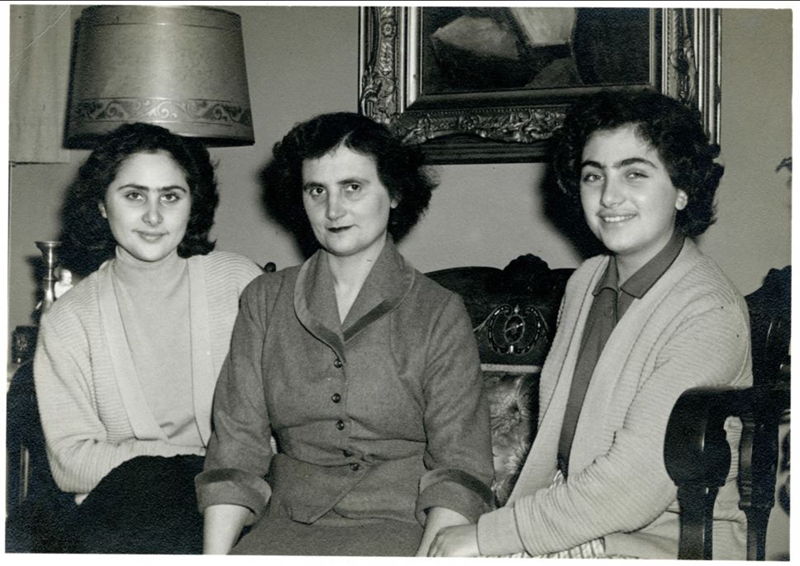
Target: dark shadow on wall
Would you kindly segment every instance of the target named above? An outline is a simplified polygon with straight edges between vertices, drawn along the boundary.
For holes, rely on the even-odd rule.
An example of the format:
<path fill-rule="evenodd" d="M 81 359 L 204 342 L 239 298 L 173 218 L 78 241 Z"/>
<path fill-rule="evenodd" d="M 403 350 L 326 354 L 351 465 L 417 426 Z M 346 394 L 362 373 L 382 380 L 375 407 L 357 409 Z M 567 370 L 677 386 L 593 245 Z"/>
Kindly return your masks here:
<path fill-rule="evenodd" d="M 544 214 L 554 226 L 570 243 L 583 259 L 607 252 L 605 248 L 590 230 L 584 218 L 579 197 L 565 194 L 558 185 L 552 167 L 547 167 L 541 186 L 532 190 L 542 190 Z"/>
<path fill-rule="evenodd" d="M 296 248 L 306 260 L 320 248 L 309 223 L 303 207 L 300 187 L 293 187 L 297 190 L 283 188 L 288 184 L 288 173 L 276 165 L 275 161 L 271 157 L 268 162 L 258 175 L 258 180 L 261 187 L 261 201 L 266 217 L 276 222 L 294 237 Z"/>

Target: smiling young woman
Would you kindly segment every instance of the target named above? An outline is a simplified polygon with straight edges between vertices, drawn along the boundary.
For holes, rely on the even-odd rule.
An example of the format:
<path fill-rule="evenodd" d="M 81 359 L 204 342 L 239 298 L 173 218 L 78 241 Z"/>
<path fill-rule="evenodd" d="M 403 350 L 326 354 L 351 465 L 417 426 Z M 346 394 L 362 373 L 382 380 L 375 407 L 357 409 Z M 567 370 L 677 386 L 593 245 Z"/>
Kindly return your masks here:
<path fill-rule="evenodd" d="M 587 225 L 606 248 L 606 253 L 588 260 L 574 272 L 567 285 L 554 341 L 541 373 L 539 429 L 507 506 L 482 516 L 476 526 L 459 526 L 440 530 L 430 549 L 433 556 L 506 555 L 584 558 L 607 556 L 677 559 L 679 520 L 676 489 L 663 463 L 664 438 L 670 413 L 678 397 L 689 388 L 707 386 L 748 387 L 752 382 L 748 314 L 743 298 L 715 263 L 698 249 L 692 238 L 702 234 L 714 220 L 713 199 L 724 168 L 714 161 L 720 151 L 709 143 L 696 112 L 657 92 L 625 90 L 595 94 L 573 106 L 555 140 L 554 165 L 558 182 L 574 206 L 581 206 Z M 744 559 L 745 517 L 739 508 L 735 465 L 717 497 L 714 515 L 714 558 Z M 741 428 L 739 422 L 730 422 L 726 437 L 736 455 Z"/>
<path fill-rule="evenodd" d="M 685 191 L 674 186 L 657 150 L 641 138 L 634 125 L 625 125 L 613 130 L 597 131 L 590 136 L 583 151 L 580 187 L 580 198 L 586 221 L 592 232 L 615 257 L 618 273 L 622 282 L 652 259 L 669 241 L 675 231 L 675 219 L 677 212 L 685 208 L 688 197 Z"/>

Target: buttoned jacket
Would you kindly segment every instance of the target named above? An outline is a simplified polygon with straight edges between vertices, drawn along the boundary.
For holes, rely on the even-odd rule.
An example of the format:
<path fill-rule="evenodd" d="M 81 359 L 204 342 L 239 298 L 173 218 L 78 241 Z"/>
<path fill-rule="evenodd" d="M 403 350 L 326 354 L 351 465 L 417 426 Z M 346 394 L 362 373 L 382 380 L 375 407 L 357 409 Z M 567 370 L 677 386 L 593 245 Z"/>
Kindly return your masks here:
<path fill-rule="evenodd" d="M 295 521 L 311 524 L 330 511 L 354 519 L 384 518 L 424 523 L 425 511 L 434 506 L 446 507 L 474 520 L 489 507 L 492 470 L 488 409 L 484 398 L 476 344 L 462 300 L 413 269 L 388 241 L 345 320 L 340 324 L 332 278 L 324 252 L 319 252 L 300 267 L 258 277 L 243 294 L 241 309 L 235 326 L 230 354 L 224 365 L 215 393 L 214 428 L 204 471 L 197 479 L 199 508 L 220 503 L 239 504 L 260 515 L 270 499 Z M 278 455 L 270 449 L 270 434 L 277 440 Z"/>

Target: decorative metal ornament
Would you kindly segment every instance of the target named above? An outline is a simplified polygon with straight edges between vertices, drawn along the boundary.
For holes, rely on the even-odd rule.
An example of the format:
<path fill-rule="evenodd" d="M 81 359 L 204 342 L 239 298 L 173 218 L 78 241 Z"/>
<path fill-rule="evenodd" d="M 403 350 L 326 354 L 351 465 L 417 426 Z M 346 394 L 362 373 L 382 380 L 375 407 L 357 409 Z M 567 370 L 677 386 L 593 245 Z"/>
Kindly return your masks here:
<path fill-rule="evenodd" d="M 523 355 L 528 353 L 536 345 L 539 338 L 544 336 L 546 324 L 538 310 L 529 305 L 522 308 L 518 305 L 512 306 L 504 305 L 495 309 L 487 319 L 485 323 L 487 328 L 489 343 L 494 352 L 504 354 Z"/>
<path fill-rule="evenodd" d="M 254 139 L 240 17 L 230 11 L 196 6 L 104 6 L 88 6 L 80 15 L 75 46 L 66 143 L 71 147 L 91 147 L 96 138 L 125 123 L 144 122 L 162 126 L 179 135 L 201 138 L 209 146 L 253 145 Z"/>

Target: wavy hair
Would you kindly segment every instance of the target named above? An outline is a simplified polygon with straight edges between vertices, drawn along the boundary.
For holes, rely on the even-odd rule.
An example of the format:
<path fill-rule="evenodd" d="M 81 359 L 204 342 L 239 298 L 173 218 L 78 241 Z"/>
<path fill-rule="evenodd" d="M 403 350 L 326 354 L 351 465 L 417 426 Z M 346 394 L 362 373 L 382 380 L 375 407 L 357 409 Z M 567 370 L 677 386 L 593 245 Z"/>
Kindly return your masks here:
<path fill-rule="evenodd" d="M 667 170 L 673 185 L 688 195 L 688 205 L 676 215 L 676 227 L 688 237 L 693 238 L 700 235 L 716 221 L 714 198 L 725 168 L 714 160 L 719 156 L 719 146 L 710 143 L 701 123 L 699 111 L 688 107 L 665 95 L 649 90 L 630 90 L 604 90 L 577 103 L 570 109 L 563 125 L 554 135 L 553 165 L 558 184 L 565 193 L 578 201 L 580 189 L 580 174 L 583 150 L 590 137 L 597 131 L 610 131 L 626 126 L 633 126 L 638 136 L 657 151 Z"/>
<path fill-rule="evenodd" d="M 340 112 L 319 115 L 293 127 L 282 140 L 274 145 L 272 159 L 262 172 L 265 203 L 279 221 L 305 244 L 314 238 L 302 201 L 302 165 L 305 160 L 319 158 L 342 145 L 354 151 L 374 159 L 379 179 L 399 205 L 390 211 L 388 230 L 396 242 L 406 236 L 427 209 L 436 181 L 425 166 L 421 150 L 416 146 L 403 144 L 387 127 L 359 114 Z"/>
<path fill-rule="evenodd" d="M 81 275 L 85 275 L 95 270 L 106 260 L 113 257 L 116 244 L 107 219 L 103 218 L 99 211 L 98 203 L 104 202 L 107 191 L 126 159 L 135 153 L 166 152 L 184 172 L 192 200 L 187 230 L 177 250 L 180 257 L 186 258 L 195 255 L 205 255 L 214 249 L 215 243 L 209 239 L 219 198 L 213 163 L 207 150 L 198 140 L 177 135 L 162 127 L 143 123 L 124 124 L 102 138 L 96 147 L 81 166 L 75 179 L 69 187 L 62 212 L 62 225 L 60 257 L 63 265 Z"/>

